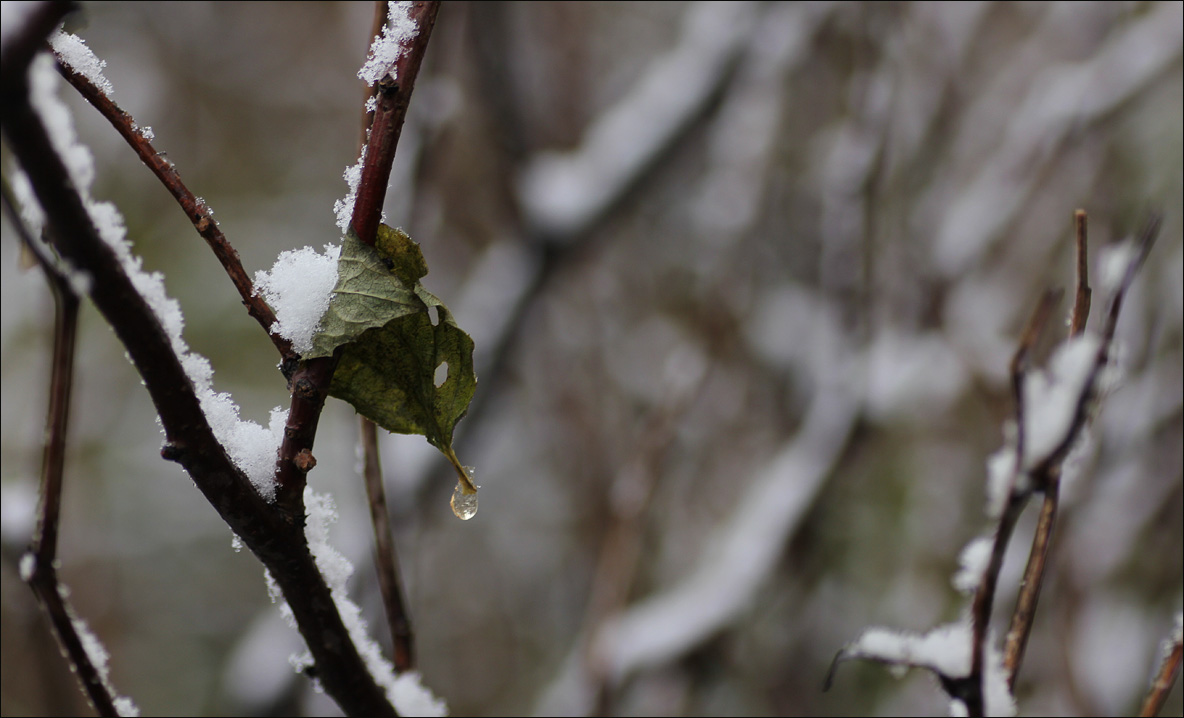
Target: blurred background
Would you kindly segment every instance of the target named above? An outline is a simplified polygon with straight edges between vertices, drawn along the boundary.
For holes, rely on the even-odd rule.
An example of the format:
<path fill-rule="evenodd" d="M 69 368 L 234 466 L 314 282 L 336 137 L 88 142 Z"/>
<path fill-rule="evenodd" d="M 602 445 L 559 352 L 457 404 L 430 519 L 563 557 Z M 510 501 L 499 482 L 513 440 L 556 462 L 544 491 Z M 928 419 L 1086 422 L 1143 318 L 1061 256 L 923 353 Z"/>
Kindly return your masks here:
<path fill-rule="evenodd" d="M 447 508 L 454 479 L 422 437 L 383 437 L 383 461 L 424 682 L 457 714 L 876 715 L 944 713 L 947 702 L 931 676 L 915 670 L 899 681 L 879 665 L 844 664 L 830 693 L 820 687 L 834 653 L 870 625 L 922 631 L 957 618 L 966 601 L 949 584 L 963 545 L 984 531 L 985 459 L 1001 445 L 1010 404 L 1006 368 L 1023 323 L 1045 287 L 1073 285 L 1072 211 L 1088 210 L 1092 259 L 1137 229 L 1149 209 L 1164 213 L 1163 232 L 1124 307 L 1117 334 L 1123 375 L 1068 469 L 1051 567 L 1016 695 L 1022 715 L 1123 714 L 1135 711 L 1182 601 L 1184 68 L 1180 3 L 731 3 L 446 3 L 441 10 L 403 133 L 385 212 L 420 242 L 432 272 L 425 281 L 477 341 L 478 398 L 458 430 L 458 453 L 482 484 L 480 514 L 462 523 Z M 336 714 L 286 662 L 303 645 L 268 600 L 258 561 L 231 548 L 231 534 L 178 466 L 159 460 L 161 438 L 150 401 L 112 333 L 88 305 L 82 319 L 60 556 L 75 607 L 110 649 L 113 683 L 148 715 Z M 280 251 L 338 241 L 332 208 L 357 153 L 370 3 L 88 3 L 68 23 L 106 62 L 116 101 L 154 134 L 191 189 L 206 200 L 249 271 L 268 269 Z M 15 232 L 4 217 L 2 255 L 2 714 L 65 715 L 88 711 L 16 566 L 34 527 L 53 307 L 41 273 L 21 269 Z M 186 341 L 215 365 L 215 381 L 257 423 L 289 399 L 274 350 L 178 207 L 102 119 L 62 87 L 99 170 L 93 194 L 122 208 L 135 249 L 185 309 Z M 321 422 L 311 486 L 333 494 L 340 514 L 333 540 L 356 564 L 355 591 L 381 641 L 387 634 L 377 596 L 353 409 L 332 400 Z M 1035 521 L 1029 507 L 1005 563 L 995 626 L 1006 625 Z M 1110 295 L 1096 284 L 1091 328 L 1097 327 Z M 1164 714 L 1182 713 L 1178 684 Z"/>

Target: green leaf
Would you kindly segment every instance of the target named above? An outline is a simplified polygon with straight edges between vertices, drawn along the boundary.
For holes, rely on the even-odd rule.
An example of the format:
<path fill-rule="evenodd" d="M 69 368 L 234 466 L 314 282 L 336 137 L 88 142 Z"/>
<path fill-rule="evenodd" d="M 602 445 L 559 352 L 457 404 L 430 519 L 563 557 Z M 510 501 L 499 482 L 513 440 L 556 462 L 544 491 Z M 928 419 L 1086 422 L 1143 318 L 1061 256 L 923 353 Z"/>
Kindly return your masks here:
<path fill-rule="evenodd" d="M 339 262 L 337 286 L 307 358 L 330 356 L 339 346 L 343 349 L 328 393 L 353 405 L 358 412 L 391 432 L 422 435 L 450 459 L 466 494 L 477 491 L 451 447 L 455 425 L 466 413 L 477 383 L 472 363 L 473 340 L 458 327 L 446 306 L 419 284 L 428 271 L 420 247 L 400 230 L 381 225 L 375 247 L 365 246 L 351 229 L 344 241 Z M 438 387 L 435 382 L 437 368 L 447 363 L 447 377 Z M 431 321 L 433 307 L 439 320 Z"/>

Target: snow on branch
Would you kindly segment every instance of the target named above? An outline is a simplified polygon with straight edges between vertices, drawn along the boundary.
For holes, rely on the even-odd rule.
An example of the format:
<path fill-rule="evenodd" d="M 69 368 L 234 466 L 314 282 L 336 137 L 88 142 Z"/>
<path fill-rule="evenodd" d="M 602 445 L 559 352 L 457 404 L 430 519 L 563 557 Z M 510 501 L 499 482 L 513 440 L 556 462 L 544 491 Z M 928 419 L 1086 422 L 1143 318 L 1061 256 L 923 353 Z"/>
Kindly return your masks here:
<path fill-rule="evenodd" d="M 578 148 L 570 152 L 541 154 L 529 163 L 518 181 L 518 194 L 530 224 L 549 236 L 569 238 L 579 234 L 604 213 L 698 115 L 718 89 L 752 31 L 756 17 L 756 5 L 746 2 L 691 4 L 687 10 L 679 42 L 674 48 L 656 58 L 629 93 L 592 123 Z"/>
<path fill-rule="evenodd" d="M 247 476 L 262 497 L 274 498 L 274 457 L 278 447 L 286 412 L 281 408 L 273 409 L 268 428 L 239 418 L 239 408 L 228 394 L 214 392 L 212 385 L 213 369 L 206 358 L 190 350 L 182 335 L 184 320 L 180 305 L 167 294 L 161 273 L 144 271 L 141 258 L 133 254 L 122 215 L 112 203 L 95 201 L 89 192 L 95 176 L 93 154 L 77 138 L 70 111 L 57 95 L 58 78 L 50 55 L 42 55 L 35 59 L 30 69 L 30 101 L 43 120 L 55 149 L 64 161 L 68 172 L 99 235 L 116 255 L 124 271 L 140 295 L 156 315 L 192 385 L 211 428 L 234 462 Z M 22 192 L 17 196 L 27 201 L 32 197 Z"/>
<path fill-rule="evenodd" d="M 1063 461 L 1073 447 L 1081 441 L 1087 424 L 1096 411 L 1109 362 L 1119 313 L 1124 297 L 1159 232 L 1159 217 L 1150 217 L 1132 248 L 1116 251 L 1103 272 L 1103 286 L 1112 292 L 1104 326 L 1099 334 L 1084 333 L 1086 304 L 1075 302 L 1071 336 L 1052 356 L 1047 371 L 1028 372 L 1028 357 L 1061 293 L 1047 291 L 1025 329 L 1011 363 L 1016 418 L 1005 425 L 1005 446 L 988 460 L 987 514 L 994 522 L 993 538 L 977 537 L 964 548 L 954 583 L 959 591 L 975 593 L 966 621 L 919 635 L 873 628 L 839 652 L 826 682 L 830 683 L 838 663 L 855 657 L 935 671 L 959 711 L 974 715 L 1015 714 L 1011 693 L 1039 590 Z M 1033 544 L 1025 588 L 1015 610 L 1004 656 L 998 649 L 989 626 L 1002 563 L 1015 526 L 1032 492 L 1046 493 L 1045 509 Z M 1079 298 L 1088 289 L 1084 269 L 1084 212 L 1075 215 L 1079 233 Z"/>
<path fill-rule="evenodd" d="M 396 63 L 404 53 L 406 48 L 419 33 L 419 27 L 410 14 L 414 2 L 388 2 L 388 22 L 382 27 L 382 33 L 374 38 L 366 61 L 356 75 L 371 87 L 388 75 L 392 81 L 398 81 Z"/>

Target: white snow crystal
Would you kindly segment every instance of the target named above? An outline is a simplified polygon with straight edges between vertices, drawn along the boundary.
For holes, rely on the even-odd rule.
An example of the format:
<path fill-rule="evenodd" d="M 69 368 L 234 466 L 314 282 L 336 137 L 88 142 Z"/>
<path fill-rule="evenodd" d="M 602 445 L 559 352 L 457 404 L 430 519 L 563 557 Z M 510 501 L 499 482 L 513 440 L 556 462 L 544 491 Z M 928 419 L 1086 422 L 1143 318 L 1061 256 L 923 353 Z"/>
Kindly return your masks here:
<path fill-rule="evenodd" d="M 413 2 L 388 2 L 388 22 L 382 29 L 382 35 L 374 37 L 367 60 L 358 72 L 358 77 L 372 86 L 389 73 L 392 80 L 397 80 L 394 64 L 402 54 L 405 44 L 418 35 L 418 27 L 409 15 Z"/>
<path fill-rule="evenodd" d="M 350 637 L 377 684 L 385 689 L 387 698 L 402 716 L 447 716 L 447 707 L 443 700 L 437 698 L 422 684 L 420 675 L 413 671 L 397 675 L 392 664 L 382 655 L 380 647 L 368 634 L 368 627 L 359 607 L 348 595 L 347 586 L 354 569 L 353 564 L 329 544 L 329 528 L 338 518 L 334 500 L 327 494 L 318 494 L 306 485 L 304 497 L 307 512 L 306 535 L 310 551 L 324 577 Z M 294 628 L 291 610 L 270 574 L 265 571 L 269 594 L 274 601 L 281 601 L 281 613 Z M 297 668 L 312 664 L 311 656 L 305 651 L 289 659 Z"/>
<path fill-rule="evenodd" d="M 1093 334 L 1084 334 L 1059 346 L 1050 360 L 1048 370 L 1028 373 L 1024 385 L 1024 466 L 1029 469 L 1039 464 L 1067 439 L 1100 348 L 1100 339 Z"/>
<path fill-rule="evenodd" d="M 347 167 L 343 173 L 343 178 L 347 183 L 349 189 L 345 198 L 335 201 L 334 210 L 337 220 L 337 224 L 343 234 L 347 232 L 348 226 L 351 220 L 357 193 L 360 182 L 366 154 L 366 146 L 364 145 L 360 153 L 358 160 L 354 165 Z"/>
<path fill-rule="evenodd" d="M 938 627 L 923 635 L 881 628 L 868 629 L 862 636 L 844 650 L 844 657 L 871 659 L 907 666 L 928 668 L 948 677 L 955 678 L 966 677 L 970 674 L 973 630 L 968 616 L 957 622 Z M 984 679 L 984 705 L 986 715 L 1015 715 L 1017 708 L 1008 686 L 1001 655 L 989 637 L 985 644 Z"/>
<path fill-rule="evenodd" d="M 99 89 L 105 96 L 110 97 L 112 93 L 112 86 L 102 72 L 107 63 L 96 56 L 82 39 L 75 35 L 58 30 L 48 39 L 60 61 L 65 65 L 83 76 Z"/>
<path fill-rule="evenodd" d="M 1134 242 L 1128 240 L 1109 245 L 1101 249 L 1099 253 L 1097 282 L 1100 290 L 1108 295 L 1118 289 L 1124 278 L 1130 263 L 1135 257 L 1138 250 Z"/>
<path fill-rule="evenodd" d="M 291 341 L 296 352 L 305 354 L 311 351 L 313 338 L 323 315 L 328 308 L 338 274 L 337 264 L 340 254 L 341 245 L 326 245 L 324 253 L 318 253 L 310 247 L 286 251 L 280 254 L 270 271 L 258 271 L 255 276 L 255 291 L 264 298 L 276 314 L 277 321 L 272 327 L 272 332 Z"/>
<path fill-rule="evenodd" d="M 116 207 L 108 202 L 98 202 L 91 197 L 90 190 L 95 174 L 93 154 L 78 141 L 70 111 L 57 95 L 59 79 L 53 68 L 53 60 L 46 54 L 36 58 L 30 67 L 30 102 L 42 118 L 55 149 L 61 157 L 99 235 L 115 253 L 133 285 L 157 316 L 183 368 L 188 375 L 215 437 L 223 444 L 234 462 L 248 477 L 261 495 L 269 499 L 274 499 L 274 469 L 286 414 L 280 409 L 273 410 L 269 429 L 264 429 L 254 422 L 239 420 L 239 409 L 227 394 L 216 394 L 212 388 L 213 370 L 206 358 L 191 352 L 182 335 L 184 320 L 179 303 L 168 296 L 161 273 L 143 271 L 141 257 L 134 255 L 127 239 L 124 219 Z M 75 46 L 70 53 L 77 56 L 81 51 Z"/>
<path fill-rule="evenodd" d="M 960 567 L 953 579 L 953 584 L 958 591 L 965 593 L 974 593 L 977 589 L 988 566 L 993 546 L 993 539 L 987 535 L 975 539 L 966 545 L 961 554 L 959 560 Z"/>
<path fill-rule="evenodd" d="M 36 555 L 30 551 L 23 554 L 19 562 L 19 573 L 21 580 L 27 583 L 31 580 L 36 571 L 37 563 Z"/>

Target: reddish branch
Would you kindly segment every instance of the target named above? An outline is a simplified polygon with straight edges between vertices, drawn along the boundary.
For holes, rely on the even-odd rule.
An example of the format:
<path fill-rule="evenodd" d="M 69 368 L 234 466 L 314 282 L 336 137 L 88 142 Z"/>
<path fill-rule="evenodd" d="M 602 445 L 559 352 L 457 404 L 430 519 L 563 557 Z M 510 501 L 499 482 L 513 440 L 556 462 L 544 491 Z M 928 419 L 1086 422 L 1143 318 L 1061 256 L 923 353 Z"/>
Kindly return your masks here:
<path fill-rule="evenodd" d="M 1184 646 L 1177 626 L 1177 631 L 1163 658 L 1151 686 L 1140 710 L 1139 716 L 1147 718 L 1158 715 L 1169 695 L 1180 673 L 1182 658 L 1184 654 Z"/>
<path fill-rule="evenodd" d="M 45 449 L 43 456 L 40 509 L 37 526 L 28 553 L 21 561 L 31 561 L 29 573 L 22 563 L 22 578 L 27 581 L 48 615 L 56 637 L 90 703 L 99 714 L 105 716 L 118 715 L 115 705 L 116 697 L 90 658 L 72 618 L 73 614 L 57 576 L 57 548 L 68 420 L 72 384 L 79 299 L 66 277 L 56 267 L 54 261 L 28 233 L 19 220 L 6 183 L 3 188 L 3 210 L 12 217 L 23 242 L 43 269 L 55 303 L 55 323 Z"/>
<path fill-rule="evenodd" d="M 985 711 L 984 685 L 985 667 L 985 645 L 989 635 L 989 624 L 999 576 L 1008 543 L 1030 495 L 1025 491 L 1016 491 L 1024 464 L 1024 431 L 1025 409 L 1023 398 L 1023 385 L 1028 363 L 1028 356 L 1041 335 L 1053 308 L 1059 299 L 1061 292 L 1050 290 L 1045 292 L 1023 331 L 1019 344 L 1010 364 L 1012 391 L 1015 404 L 1016 440 L 1015 460 L 1009 483 L 1007 500 L 996 530 L 990 558 L 974 597 L 971 611 L 973 627 L 971 670 L 964 683 L 967 691 L 965 700 L 969 716 L 983 716 Z"/>
<path fill-rule="evenodd" d="M 401 673 L 415 668 L 414 637 L 400 578 L 391 525 L 382 480 L 382 473 L 377 443 L 377 428 L 373 422 L 362 416 L 360 423 L 363 454 L 363 470 L 375 539 L 375 551 L 376 567 L 385 611 L 391 636 L 395 671 Z"/>
<path fill-rule="evenodd" d="M 414 636 L 401 579 L 391 523 L 386 500 L 377 436 L 377 427 L 369 418 L 359 415 L 360 438 L 363 455 L 363 472 L 375 538 L 374 561 L 391 640 L 395 670 L 401 673 L 415 668 Z M 368 109 L 371 98 L 377 97 L 378 86 L 367 85 L 361 116 L 361 128 L 358 147 L 360 152 L 368 140 L 374 112 Z M 375 13 L 370 37 L 378 37 L 389 21 L 389 3 L 375 2 Z"/>
<path fill-rule="evenodd" d="M 1044 496 L 1032 545 L 1004 646 L 1003 663 L 1009 686 L 1013 689 L 1032 628 L 1045 571 L 1059 504 L 1060 464 L 1049 469 L 1047 477 L 1043 480 Z M 1076 270 L 1076 287 L 1074 305 L 1069 324 L 1070 339 L 1080 336 L 1085 330 L 1091 305 L 1092 292 L 1088 280 L 1087 217 L 1085 211 L 1079 209 L 1074 214 Z"/>
<path fill-rule="evenodd" d="M 1023 438 L 1025 432 L 1022 387 L 1027 354 L 1047 317 L 1051 300 L 1047 294 L 1028 325 L 1011 365 L 1012 385 L 1016 403 L 1017 443 L 1015 468 L 1007 503 L 997 529 L 990 562 L 976 593 L 972 608 L 974 631 L 971 674 L 967 677 L 971 688 L 966 702 L 969 715 L 983 715 L 984 649 L 999 571 L 1011 534 L 1032 490 L 1047 492 L 1056 490 L 1063 461 L 1080 436 L 1089 418 L 1089 406 L 1095 397 L 1099 376 L 1107 364 L 1124 298 L 1158 235 L 1160 218 L 1153 215 L 1141 230 L 1136 254 L 1128 264 L 1121 283 L 1112 297 L 1096 355 L 1076 401 L 1069 427 L 1059 444 L 1028 471 L 1030 484 L 1021 489 L 1018 480 L 1025 464 Z M 1036 584 L 1023 590 L 1033 595 L 1020 599 L 1031 605 L 1019 605 L 1008 640 L 1011 652 L 1009 682 L 1013 684 L 1036 605 L 1047 547 L 1038 544 L 1050 540 L 1056 501 L 1054 496 L 1052 509 L 1045 508 L 1041 523 L 1046 525 L 1044 537 L 1038 534 L 1032 556 L 1039 554 L 1039 567 L 1028 567 L 1034 574 Z M 1082 305 L 1081 297 L 1090 294 L 1084 273 L 1079 272 L 1077 299 L 1070 329 L 1079 331 L 1084 328 L 1086 317 L 1080 314 Z M 1084 242 L 1084 214 L 1077 214 L 1078 240 Z M 1079 255 L 1079 265 L 1085 260 Z"/>
<path fill-rule="evenodd" d="M 397 82 L 391 80 L 389 74 L 379 82 L 378 101 L 367 145 L 366 155 L 350 224 L 362 242 L 374 245 L 395 152 L 416 78 L 433 28 L 438 9 L 438 2 L 416 2 L 409 13 L 418 28 L 418 33 L 404 48 L 394 66 Z M 300 511 L 307 472 L 301 470 L 294 459 L 303 450 L 312 450 L 320 414 L 339 358 L 335 356 L 307 360 L 291 376 L 292 402 L 277 463 L 277 500 L 291 511 Z"/>
<path fill-rule="evenodd" d="M 103 115 L 132 148 L 140 159 L 156 176 L 177 201 L 191 222 L 213 251 L 237 290 L 247 311 L 266 331 L 285 361 L 293 361 L 296 356 L 289 341 L 270 331 L 277 318 L 261 297 L 255 296 L 253 284 L 243 267 L 237 252 L 221 231 L 204 201 L 198 199 L 182 181 L 175 166 L 145 138 L 134 119 L 84 76 L 62 62 L 59 57 L 58 68 L 63 77 L 94 107 Z"/>

